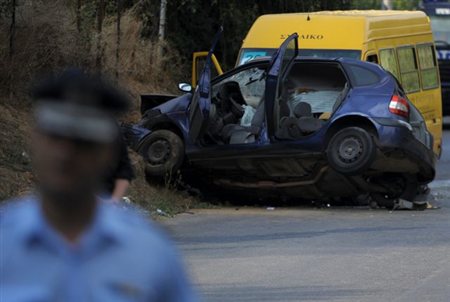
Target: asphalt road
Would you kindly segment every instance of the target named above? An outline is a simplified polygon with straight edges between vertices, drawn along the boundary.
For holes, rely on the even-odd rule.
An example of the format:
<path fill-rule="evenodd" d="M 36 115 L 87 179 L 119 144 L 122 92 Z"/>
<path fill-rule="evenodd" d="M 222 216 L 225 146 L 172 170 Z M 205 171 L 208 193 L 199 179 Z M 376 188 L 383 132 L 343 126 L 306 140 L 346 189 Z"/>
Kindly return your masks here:
<path fill-rule="evenodd" d="M 187 267 L 194 283 L 205 301 L 395 301 L 433 301 L 450 301 L 450 131 L 446 130 L 444 138 L 444 153 L 439 163 L 437 180 L 432 184 L 433 204 L 442 208 L 422 212 L 374 210 L 366 208 L 277 208 L 270 210 L 263 208 L 229 208 L 206 210 L 197 210 L 190 214 L 182 214 L 166 223 L 184 256 Z"/>

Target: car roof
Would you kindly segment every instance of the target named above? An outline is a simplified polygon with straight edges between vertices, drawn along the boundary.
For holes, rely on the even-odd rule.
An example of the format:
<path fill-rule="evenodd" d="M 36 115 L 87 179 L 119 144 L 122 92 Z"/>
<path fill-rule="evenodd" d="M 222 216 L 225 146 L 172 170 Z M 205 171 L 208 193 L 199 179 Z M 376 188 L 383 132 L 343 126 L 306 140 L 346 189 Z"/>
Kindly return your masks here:
<path fill-rule="evenodd" d="M 302 56 L 298 56 L 294 59 L 297 61 L 327 61 L 332 62 L 334 61 L 346 63 L 361 64 L 369 63 L 367 62 L 356 59 L 343 57 L 338 57 L 332 58 L 328 57 L 324 57 Z M 271 57 L 269 56 L 261 56 L 246 63 L 238 66 L 238 67 L 245 66 L 249 64 L 253 64 L 259 62 L 266 63 L 270 62 Z"/>
<path fill-rule="evenodd" d="M 383 69 L 379 64 L 363 61 L 357 59 L 341 57 L 335 58 L 311 57 L 302 56 L 298 56 L 294 59 L 298 62 L 334 62 L 339 63 L 343 65 L 344 69 L 349 65 L 356 65 L 370 70 L 375 73 L 381 78 L 390 77 L 390 74 Z M 271 58 L 272 57 L 267 56 L 263 57 L 259 57 L 237 67 L 236 67 L 213 79 L 213 82 L 219 81 L 221 79 L 228 76 L 228 74 L 238 72 L 236 71 L 248 68 L 252 65 L 267 64 L 270 62 Z"/>

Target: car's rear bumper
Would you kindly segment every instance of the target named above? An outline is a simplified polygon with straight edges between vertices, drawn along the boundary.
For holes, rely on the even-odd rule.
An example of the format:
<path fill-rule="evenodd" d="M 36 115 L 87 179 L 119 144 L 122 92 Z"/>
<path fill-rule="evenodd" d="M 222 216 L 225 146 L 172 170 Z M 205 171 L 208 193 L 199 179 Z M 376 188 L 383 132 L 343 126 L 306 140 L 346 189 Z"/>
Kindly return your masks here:
<path fill-rule="evenodd" d="M 433 151 L 433 139 L 431 134 L 425 128 L 419 129 L 411 129 L 411 125 L 401 122 L 396 122 L 396 120 L 378 119 L 374 119 L 377 123 L 378 137 L 378 147 L 384 155 L 394 155 L 399 158 L 403 156 L 407 158 L 419 168 L 419 179 L 423 182 L 429 182 L 433 180 L 435 176 L 435 171 L 436 157 Z"/>

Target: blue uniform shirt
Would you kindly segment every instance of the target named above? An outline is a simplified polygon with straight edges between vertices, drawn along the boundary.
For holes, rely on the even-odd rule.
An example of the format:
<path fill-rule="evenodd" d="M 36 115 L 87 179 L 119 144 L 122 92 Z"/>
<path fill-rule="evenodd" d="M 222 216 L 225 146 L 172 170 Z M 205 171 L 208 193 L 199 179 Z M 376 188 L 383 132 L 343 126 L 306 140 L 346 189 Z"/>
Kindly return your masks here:
<path fill-rule="evenodd" d="M 178 256 L 174 249 L 162 235 L 145 219 L 141 217 L 132 210 L 125 211 L 107 203 L 99 203 L 93 223 L 75 245 L 70 244 L 46 222 L 42 214 L 39 202 L 35 197 L 13 203 L 0 211 L 0 301 L 11 302 L 41 302 L 60 301 L 64 302 L 103 301 L 109 302 L 134 301 L 197 301 L 188 283 Z"/>

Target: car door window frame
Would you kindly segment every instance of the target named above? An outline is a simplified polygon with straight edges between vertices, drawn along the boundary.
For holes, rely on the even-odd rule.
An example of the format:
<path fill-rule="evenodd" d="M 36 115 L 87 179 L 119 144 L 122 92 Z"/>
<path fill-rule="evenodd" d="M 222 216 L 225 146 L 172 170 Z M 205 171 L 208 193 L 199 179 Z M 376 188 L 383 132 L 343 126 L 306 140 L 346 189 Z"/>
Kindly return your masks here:
<path fill-rule="evenodd" d="M 199 141 L 206 130 L 208 125 L 208 122 L 211 116 L 211 87 L 212 83 L 211 74 L 212 56 L 217 45 L 221 37 L 223 31 L 223 27 L 220 27 L 213 39 L 210 49 L 206 58 L 206 61 L 189 105 L 187 109 L 187 113 L 189 126 L 189 137 L 194 143 Z"/>
<path fill-rule="evenodd" d="M 292 63 L 298 55 L 298 34 L 294 33 L 287 38 L 280 46 L 277 51 L 273 56 L 267 70 L 266 89 L 265 95 L 266 107 L 266 117 L 269 136 L 271 141 L 276 141 L 275 130 L 278 126 L 278 122 L 275 117 L 277 113 L 275 109 L 276 103 L 278 99 L 280 88 L 279 86 L 284 77 L 288 72 Z M 294 43 L 294 54 L 287 64 L 284 65 L 284 59 L 287 47 L 292 40 Z"/>

